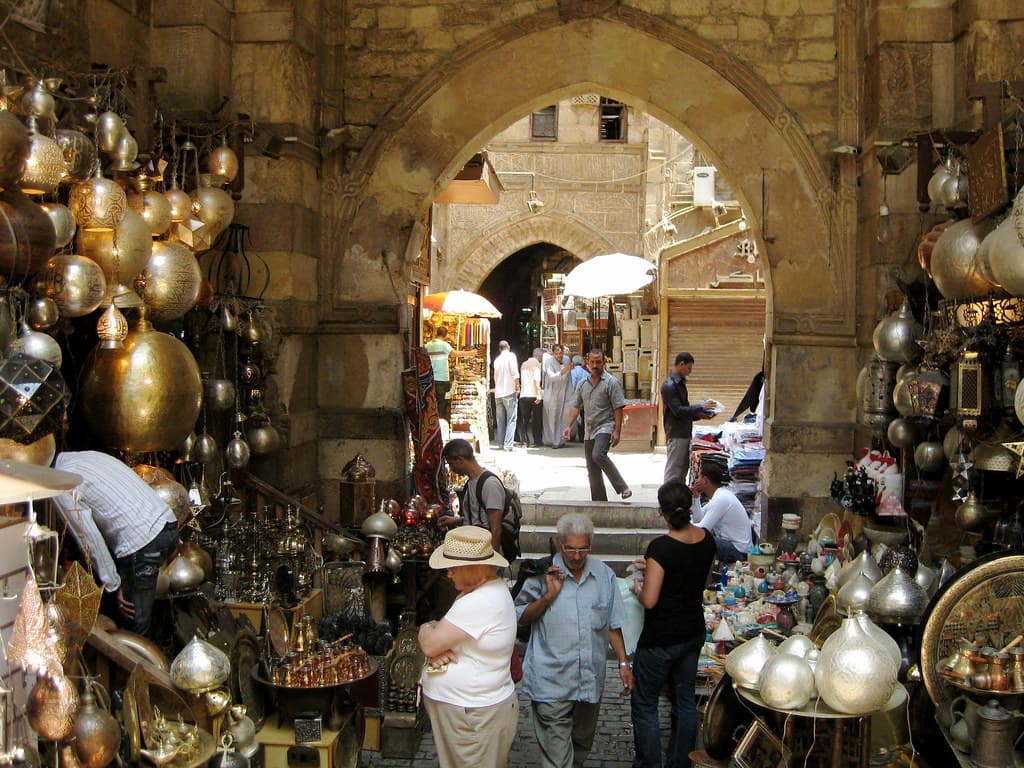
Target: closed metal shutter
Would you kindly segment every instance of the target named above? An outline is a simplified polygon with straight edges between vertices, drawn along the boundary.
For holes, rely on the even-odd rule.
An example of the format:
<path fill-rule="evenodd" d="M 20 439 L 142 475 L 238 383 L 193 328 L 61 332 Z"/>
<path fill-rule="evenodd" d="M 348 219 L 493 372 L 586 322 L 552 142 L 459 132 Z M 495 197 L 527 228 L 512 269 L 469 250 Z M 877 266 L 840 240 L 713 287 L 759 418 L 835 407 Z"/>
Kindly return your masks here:
<path fill-rule="evenodd" d="M 691 353 L 695 360 L 693 371 L 687 382 L 691 402 L 712 397 L 725 405 L 725 413 L 710 422 L 700 422 L 705 425 L 723 422 L 731 417 L 756 373 L 762 369 L 763 341 L 766 328 L 765 313 L 766 302 L 763 297 L 722 298 L 715 297 L 671 298 L 668 303 L 668 347 L 663 358 L 666 368 L 661 373 L 661 381 L 666 378 L 677 353 L 685 351 Z"/>

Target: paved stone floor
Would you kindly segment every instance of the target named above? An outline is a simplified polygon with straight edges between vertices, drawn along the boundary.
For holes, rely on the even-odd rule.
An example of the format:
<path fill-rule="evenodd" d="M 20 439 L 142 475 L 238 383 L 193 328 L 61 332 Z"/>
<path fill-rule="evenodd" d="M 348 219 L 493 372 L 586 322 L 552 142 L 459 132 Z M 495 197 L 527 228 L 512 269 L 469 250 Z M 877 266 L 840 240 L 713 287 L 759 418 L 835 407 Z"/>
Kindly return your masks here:
<path fill-rule="evenodd" d="M 603 696 L 594 747 L 585 765 L 589 768 L 631 768 L 633 757 L 633 739 L 628 698 L 622 698 L 616 665 L 610 661 L 607 673 L 607 682 Z M 520 695 L 521 706 L 518 733 L 509 756 L 508 768 L 535 768 L 539 763 L 539 754 L 534 733 L 529 700 Z M 408 768 L 437 765 L 436 749 L 429 728 L 422 734 L 415 759 L 382 758 L 378 752 L 362 751 L 360 765 L 364 768 Z M 663 698 L 661 707 L 663 742 L 668 740 L 668 702 Z"/>

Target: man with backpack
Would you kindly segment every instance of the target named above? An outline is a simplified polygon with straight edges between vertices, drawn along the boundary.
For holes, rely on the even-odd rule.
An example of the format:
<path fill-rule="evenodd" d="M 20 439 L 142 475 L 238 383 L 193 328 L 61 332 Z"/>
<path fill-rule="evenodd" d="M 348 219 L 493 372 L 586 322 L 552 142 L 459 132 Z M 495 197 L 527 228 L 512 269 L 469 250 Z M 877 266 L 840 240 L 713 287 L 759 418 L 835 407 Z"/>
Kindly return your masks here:
<path fill-rule="evenodd" d="M 442 453 L 451 470 L 468 478 L 465 488 L 460 497 L 461 509 L 461 522 L 455 516 L 442 516 L 438 522 L 443 526 L 455 524 L 474 525 L 491 531 L 493 549 L 500 552 L 510 562 L 519 555 L 519 532 L 521 517 L 521 508 L 517 495 L 505 487 L 497 475 L 483 468 L 477 460 L 471 444 L 465 439 L 457 438 L 449 441 L 445 446 Z"/>

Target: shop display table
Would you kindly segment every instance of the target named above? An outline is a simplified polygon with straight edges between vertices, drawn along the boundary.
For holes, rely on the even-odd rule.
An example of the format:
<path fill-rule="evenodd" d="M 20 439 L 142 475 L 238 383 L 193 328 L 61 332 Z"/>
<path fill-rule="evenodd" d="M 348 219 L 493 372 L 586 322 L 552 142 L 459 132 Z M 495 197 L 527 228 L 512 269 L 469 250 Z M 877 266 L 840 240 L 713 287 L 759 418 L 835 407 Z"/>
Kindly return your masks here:
<path fill-rule="evenodd" d="M 794 764 L 835 768 L 867 768 L 872 750 L 872 729 L 886 733 L 884 741 L 904 742 L 900 727 L 905 719 L 905 710 L 908 700 L 907 689 L 898 682 L 885 706 L 876 712 L 854 715 L 838 712 L 818 698 L 799 710 L 784 710 L 769 706 L 756 691 L 734 685 L 734 689 L 741 699 L 766 711 L 766 718 L 773 726 L 772 733 L 782 734 L 782 742 L 791 755 Z"/>
<path fill-rule="evenodd" d="M 293 607 L 280 609 L 292 620 L 295 616 L 309 615 L 317 619 L 322 618 L 323 609 L 322 588 L 313 588 L 306 597 Z M 259 631 L 262 623 L 262 614 L 267 604 L 261 603 L 222 602 L 215 605 L 226 607 L 234 617 L 239 619 L 243 617 L 248 618 L 255 630 Z"/>
<path fill-rule="evenodd" d="M 323 728 L 321 737 L 318 741 L 301 744 L 295 744 L 295 730 L 290 724 L 282 725 L 268 723 L 257 733 L 256 738 L 262 749 L 262 768 L 282 768 L 295 765 L 312 766 L 319 768 L 350 768 L 357 765 L 362 744 L 362 737 L 355 727 L 354 713 L 349 711 L 341 728 L 337 730 Z"/>

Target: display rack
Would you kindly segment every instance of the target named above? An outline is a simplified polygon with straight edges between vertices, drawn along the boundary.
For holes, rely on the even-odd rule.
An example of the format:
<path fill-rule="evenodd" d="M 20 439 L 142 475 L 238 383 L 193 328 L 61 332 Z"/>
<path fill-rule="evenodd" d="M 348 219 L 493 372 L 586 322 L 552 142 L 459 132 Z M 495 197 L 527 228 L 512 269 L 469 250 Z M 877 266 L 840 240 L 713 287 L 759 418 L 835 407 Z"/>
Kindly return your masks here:
<path fill-rule="evenodd" d="M 424 326 L 425 340 L 432 339 L 438 327 L 445 327 L 448 333 L 447 340 L 457 352 L 474 351 L 474 356 L 452 356 L 450 360 L 451 386 L 449 393 L 449 419 L 452 437 L 461 437 L 472 442 L 478 451 L 485 450 L 488 444 L 487 409 L 488 369 L 490 341 L 490 324 L 489 319 L 436 312 Z"/>

